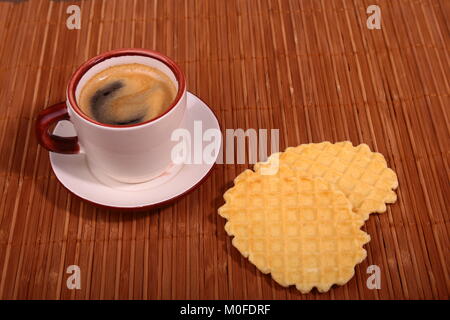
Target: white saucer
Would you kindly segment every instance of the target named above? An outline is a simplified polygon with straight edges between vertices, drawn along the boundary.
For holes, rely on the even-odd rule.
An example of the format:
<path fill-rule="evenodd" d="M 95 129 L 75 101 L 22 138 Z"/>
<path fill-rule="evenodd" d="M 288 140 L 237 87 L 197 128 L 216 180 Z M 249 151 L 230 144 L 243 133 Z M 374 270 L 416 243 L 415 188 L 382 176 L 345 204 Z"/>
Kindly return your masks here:
<path fill-rule="evenodd" d="M 169 203 L 193 190 L 201 184 L 213 168 L 214 163 L 188 164 L 170 166 L 166 172 L 151 181 L 139 184 L 128 184 L 119 182 L 105 176 L 93 175 L 86 162 L 84 154 L 68 155 L 50 152 L 50 160 L 53 171 L 60 182 L 70 191 L 77 196 L 87 201 L 100 206 L 118 209 L 147 209 Z M 187 129 L 194 138 L 194 121 L 201 121 L 203 132 L 209 129 L 221 130 L 216 117 L 209 107 L 202 101 L 194 95 L 187 92 L 187 107 L 185 117 L 180 127 Z M 71 123 L 67 121 L 60 121 L 53 132 L 60 136 L 72 136 L 76 134 Z M 193 154 L 194 142 L 192 138 L 191 154 Z M 204 146 L 212 142 L 203 142 Z M 219 147 L 221 142 L 217 141 Z"/>

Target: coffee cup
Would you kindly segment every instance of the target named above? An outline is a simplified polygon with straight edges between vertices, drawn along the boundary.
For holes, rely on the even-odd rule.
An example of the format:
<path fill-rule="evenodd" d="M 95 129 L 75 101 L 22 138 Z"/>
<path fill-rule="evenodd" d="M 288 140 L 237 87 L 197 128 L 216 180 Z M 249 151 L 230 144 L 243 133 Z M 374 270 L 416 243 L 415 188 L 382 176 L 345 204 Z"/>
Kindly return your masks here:
<path fill-rule="evenodd" d="M 40 144 L 49 151 L 71 155 L 80 153 L 84 154 L 88 165 L 91 171 L 99 171 L 98 175 L 105 175 L 118 181 L 126 183 L 139 183 L 147 181 L 159 176 L 172 166 L 171 151 L 176 142 L 171 140 L 171 133 L 181 126 L 186 108 L 186 84 L 185 77 L 180 68 L 171 59 L 160 53 L 151 50 L 141 49 L 118 49 L 101 54 L 88 60 L 75 71 L 69 80 L 66 95 L 66 101 L 47 108 L 40 112 L 36 121 L 36 135 Z M 173 100 L 161 113 L 154 117 L 137 123 L 115 124 L 100 122 L 81 109 L 79 101 L 81 93 L 84 87 L 94 76 L 106 70 L 121 65 L 143 65 L 157 70 L 165 75 L 172 82 L 175 89 L 175 96 Z M 51 133 L 50 129 L 53 125 L 62 120 L 67 120 L 72 123 L 77 135 L 73 137 L 60 137 Z"/>

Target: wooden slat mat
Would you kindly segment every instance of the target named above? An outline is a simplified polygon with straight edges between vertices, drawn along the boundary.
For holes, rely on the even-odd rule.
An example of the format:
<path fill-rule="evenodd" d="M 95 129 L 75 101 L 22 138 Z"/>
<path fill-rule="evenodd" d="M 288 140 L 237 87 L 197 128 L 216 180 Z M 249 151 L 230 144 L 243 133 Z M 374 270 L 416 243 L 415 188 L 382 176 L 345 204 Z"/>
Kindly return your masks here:
<path fill-rule="evenodd" d="M 445 0 L 236 0 L 214 1 L 168 0 L 107 0 L 66 1 L 25 0 L 0 3 L 0 299 L 28 298 L 33 299 L 198 299 L 448 299 L 450 290 L 449 268 L 450 150 L 450 100 L 449 91 L 450 2 Z M 211 106 L 219 117 L 222 128 L 280 128 L 280 149 L 308 142 L 351 140 L 354 144 L 364 143 L 384 154 L 399 178 L 398 201 L 383 214 L 371 216 L 363 228 L 373 237 L 367 246 L 368 258 L 356 268 L 355 277 L 345 286 L 333 288 L 329 293 L 301 295 L 295 288 L 284 289 L 254 268 L 233 246 L 223 229 L 225 221 L 217 215 L 217 208 L 223 203 L 222 195 L 235 176 L 250 165 L 217 165 L 208 180 L 198 189 L 170 206 L 142 213 L 120 213 L 97 208 L 78 199 L 63 188 L 52 173 L 47 152 L 36 144 L 33 126 L 37 113 L 46 106 L 63 100 L 67 79 L 79 64 L 96 54 L 120 47 L 143 47 L 163 52 L 178 62 L 187 75 L 188 88 Z M 78 3 L 82 14 L 81 30 L 66 29 L 67 6 Z M 366 8 L 373 4 L 381 6 L 382 30 L 368 30 Z M 69 290 L 66 286 L 68 265 L 81 266 L 81 290 Z M 374 264 L 381 268 L 381 290 L 367 289 L 367 267 Z"/>

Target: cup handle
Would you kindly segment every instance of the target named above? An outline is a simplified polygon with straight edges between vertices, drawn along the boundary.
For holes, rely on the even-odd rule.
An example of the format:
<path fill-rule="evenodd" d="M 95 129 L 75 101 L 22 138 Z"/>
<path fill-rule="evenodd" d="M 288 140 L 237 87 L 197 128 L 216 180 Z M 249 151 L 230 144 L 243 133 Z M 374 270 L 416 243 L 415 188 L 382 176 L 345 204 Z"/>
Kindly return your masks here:
<path fill-rule="evenodd" d="M 40 145 L 46 149 L 53 152 L 65 154 L 75 154 L 80 152 L 80 147 L 78 143 L 78 136 L 70 137 L 63 137 L 55 135 L 49 132 L 50 126 L 62 120 L 70 120 L 66 104 L 65 102 L 60 102 L 41 111 L 38 115 L 35 126 L 36 136 Z"/>

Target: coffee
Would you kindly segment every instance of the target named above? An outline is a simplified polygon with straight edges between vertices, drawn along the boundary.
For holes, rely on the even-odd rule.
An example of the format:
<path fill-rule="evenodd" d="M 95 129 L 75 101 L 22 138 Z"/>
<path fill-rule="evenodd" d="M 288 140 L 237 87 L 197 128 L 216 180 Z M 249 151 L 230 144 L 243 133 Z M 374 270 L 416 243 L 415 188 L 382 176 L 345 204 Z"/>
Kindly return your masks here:
<path fill-rule="evenodd" d="M 112 66 L 98 73 L 88 80 L 82 89 L 78 100 L 81 110 L 89 117 L 101 123 L 115 125 L 125 125 L 141 123 L 152 119 L 164 113 L 170 106 L 174 100 L 177 92 L 175 85 L 166 74 L 155 68 L 141 64 L 134 63 Z"/>

